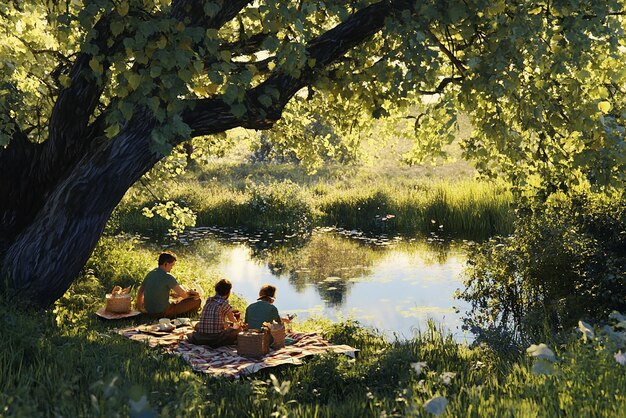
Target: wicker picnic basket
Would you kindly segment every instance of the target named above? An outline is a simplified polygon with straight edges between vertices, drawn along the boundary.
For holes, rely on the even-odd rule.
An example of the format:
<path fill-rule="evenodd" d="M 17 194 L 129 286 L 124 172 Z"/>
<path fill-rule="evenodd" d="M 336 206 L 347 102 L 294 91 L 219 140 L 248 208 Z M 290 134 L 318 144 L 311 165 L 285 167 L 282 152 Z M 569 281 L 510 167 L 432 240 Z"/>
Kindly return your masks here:
<path fill-rule="evenodd" d="M 285 347 L 285 338 L 286 334 L 284 324 L 272 324 L 271 329 L 271 335 L 273 339 L 272 348 L 277 349 Z"/>
<path fill-rule="evenodd" d="M 269 332 L 265 331 L 246 331 L 239 334 L 237 338 L 237 352 L 239 356 L 257 358 L 261 357 L 269 352 Z"/>
<path fill-rule="evenodd" d="M 106 294 L 106 311 L 114 313 L 125 313 L 130 312 L 131 308 L 131 294 Z"/>

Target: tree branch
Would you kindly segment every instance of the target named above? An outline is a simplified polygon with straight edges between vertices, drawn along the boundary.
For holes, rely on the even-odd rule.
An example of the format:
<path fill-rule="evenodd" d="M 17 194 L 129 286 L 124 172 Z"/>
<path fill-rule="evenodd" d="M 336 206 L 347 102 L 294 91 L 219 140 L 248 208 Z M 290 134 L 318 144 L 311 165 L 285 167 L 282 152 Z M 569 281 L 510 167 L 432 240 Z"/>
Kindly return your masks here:
<path fill-rule="evenodd" d="M 430 29 L 427 29 L 426 32 L 429 36 L 430 39 L 434 41 L 443 53 L 447 56 L 454 66 L 454 67 L 458 69 L 461 75 L 464 75 L 466 69 L 463 63 L 444 45 Z"/>
<path fill-rule="evenodd" d="M 432 91 L 421 90 L 417 91 L 421 94 L 428 95 L 430 95 L 438 94 L 442 93 L 446 86 L 451 83 L 458 83 L 462 81 L 464 79 L 461 77 L 447 77 L 443 79 L 442 79 L 438 86 Z"/>
<path fill-rule="evenodd" d="M 249 90 L 244 101 L 247 111 L 245 115 L 239 118 L 233 115 L 228 104 L 221 98 L 213 98 L 190 101 L 191 106 L 183 114 L 183 120 L 192 128 L 192 136 L 209 135 L 239 126 L 254 129 L 269 129 L 281 116 L 283 108 L 298 90 L 314 81 L 317 72 L 339 59 L 349 50 L 363 42 L 381 29 L 385 21 L 396 9 L 390 1 L 381 1 L 356 12 L 343 22 L 308 43 L 307 51 L 308 57 L 315 60 L 314 68 L 304 66 L 298 79 L 277 70 L 265 81 L 256 87 Z M 278 92 L 278 97 L 274 97 L 270 105 L 261 104 L 258 99 L 262 95 L 267 95 L 271 91 Z"/>
<path fill-rule="evenodd" d="M 258 52 L 264 40 L 268 38 L 269 34 L 267 33 L 258 33 L 244 39 L 240 39 L 234 42 L 222 44 L 222 49 L 233 51 L 233 55 L 249 55 Z"/>
<path fill-rule="evenodd" d="M 60 92 L 53 108 L 49 124 L 49 139 L 44 143 L 40 163 L 41 168 L 40 175 L 45 178 L 52 179 L 51 172 L 54 171 L 57 175 L 66 172 L 69 167 L 82 156 L 86 147 L 83 134 L 87 128 L 90 118 L 95 110 L 102 92 L 104 83 L 99 83 L 89 65 L 92 56 L 85 53 L 79 53 L 69 73 L 71 84 Z M 123 44 L 119 42 L 113 43 L 112 47 L 107 47 L 107 42 L 112 36 L 109 27 L 109 22 L 106 16 L 102 16 L 93 29 L 96 33 L 96 38 L 94 42 L 105 58 L 115 50 L 123 48 Z M 108 65 L 104 63 L 102 67 L 107 69 Z"/>
<path fill-rule="evenodd" d="M 212 17 L 207 16 L 204 10 L 204 2 L 196 0 L 176 0 L 172 7 L 172 17 L 178 20 L 183 21 L 189 26 L 199 26 L 207 28 L 219 28 L 229 21 L 233 19 L 245 6 L 251 2 L 250 0 L 232 0 L 224 1 L 221 9 Z"/>

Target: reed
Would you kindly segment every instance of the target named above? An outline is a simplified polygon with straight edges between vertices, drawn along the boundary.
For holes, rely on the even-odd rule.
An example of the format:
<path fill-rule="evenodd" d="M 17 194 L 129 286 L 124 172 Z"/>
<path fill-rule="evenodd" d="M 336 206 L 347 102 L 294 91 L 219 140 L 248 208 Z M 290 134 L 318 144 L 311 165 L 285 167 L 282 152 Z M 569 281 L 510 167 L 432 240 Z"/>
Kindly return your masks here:
<path fill-rule="evenodd" d="M 195 176 L 190 176 L 167 187 L 167 197 L 183 206 L 191 208 L 197 215 L 196 226 L 246 227 L 254 229 L 285 230 L 291 231 L 319 226 L 335 226 L 378 233 L 423 234 L 434 233 L 451 237 L 481 240 L 497 234 L 511 233 L 514 215 L 512 195 L 504 183 L 453 178 L 435 181 L 424 177 L 413 178 L 404 172 L 381 174 L 365 173 L 353 168 L 342 171 L 331 167 L 310 176 L 302 168 L 280 165 L 234 165 L 222 164 L 222 172 L 216 168 L 207 170 Z M 169 220 L 157 217 L 148 219 L 141 215 L 141 208 L 152 205 L 155 199 L 149 195 L 137 198 L 135 193 L 133 200 L 125 200 L 118 209 L 119 229 L 155 236 L 163 235 L 169 227 Z"/>
<path fill-rule="evenodd" d="M 423 233 L 432 233 L 457 238 L 484 239 L 495 234 L 507 234 L 512 230 L 513 220 L 512 195 L 503 184 L 464 180 L 455 182 L 420 182 L 400 187 L 391 185 L 367 188 L 352 188 L 345 190 L 336 190 L 320 199 L 320 210 L 323 214 L 323 223 L 349 228 L 387 232 L 397 232 L 406 234 Z"/>

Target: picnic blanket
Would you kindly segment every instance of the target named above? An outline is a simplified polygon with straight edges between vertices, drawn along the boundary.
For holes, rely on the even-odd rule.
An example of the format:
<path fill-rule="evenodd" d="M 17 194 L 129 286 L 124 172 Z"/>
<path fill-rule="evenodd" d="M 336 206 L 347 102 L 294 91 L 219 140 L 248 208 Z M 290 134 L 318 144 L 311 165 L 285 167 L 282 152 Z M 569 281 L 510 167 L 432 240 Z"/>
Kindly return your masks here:
<path fill-rule="evenodd" d="M 288 333 L 287 336 L 295 340 L 294 344 L 275 350 L 271 350 L 268 354 L 258 359 L 239 356 L 235 345 L 225 346 L 217 348 L 192 344 L 186 341 L 186 336 L 194 331 L 191 325 L 181 326 L 170 332 L 160 331 L 156 325 L 141 325 L 141 326 L 119 330 L 120 334 L 132 340 L 144 342 L 152 347 L 161 347 L 166 351 L 179 356 L 189 363 L 194 371 L 220 377 L 237 378 L 254 373 L 261 369 L 286 364 L 298 365 L 302 363 L 302 358 L 327 352 L 341 353 L 354 357 L 359 350 L 347 345 L 334 345 L 323 339 L 318 333 Z"/>

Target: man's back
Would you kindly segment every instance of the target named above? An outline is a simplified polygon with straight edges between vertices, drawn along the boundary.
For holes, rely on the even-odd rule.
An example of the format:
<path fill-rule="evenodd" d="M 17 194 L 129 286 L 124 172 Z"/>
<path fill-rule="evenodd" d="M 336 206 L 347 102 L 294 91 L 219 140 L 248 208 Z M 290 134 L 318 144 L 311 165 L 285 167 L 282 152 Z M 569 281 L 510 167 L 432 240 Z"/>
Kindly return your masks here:
<path fill-rule="evenodd" d="M 169 306 L 169 295 L 170 289 L 174 288 L 178 283 L 174 277 L 160 268 L 156 268 L 149 272 L 143 282 L 144 294 L 144 307 L 149 314 L 156 314 L 164 312 Z"/>
<path fill-rule="evenodd" d="M 277 308 L 272 304 L 264 300 L 260 300 L 248 306 L 246 310 L 245 322 L 247 323 L 249 328 L 260 329 L 264 322 L 269 322 L 276 321 L 281 324 L 281 320 Z"/>
<path fill-rule="evenodd" d="M 216 294 L 215 296 L 208 298 L 201 314 L 198 329 L 199 332 L 209 334 L 218 333 L 224 330 L 226 325 L 225 319 L 228 312 L 233 310 L 228 301 L 223 297 Z"/>

